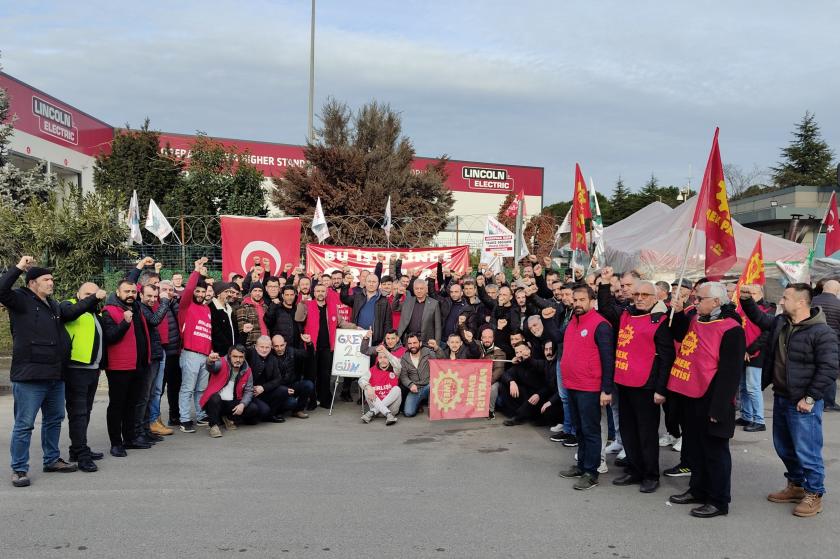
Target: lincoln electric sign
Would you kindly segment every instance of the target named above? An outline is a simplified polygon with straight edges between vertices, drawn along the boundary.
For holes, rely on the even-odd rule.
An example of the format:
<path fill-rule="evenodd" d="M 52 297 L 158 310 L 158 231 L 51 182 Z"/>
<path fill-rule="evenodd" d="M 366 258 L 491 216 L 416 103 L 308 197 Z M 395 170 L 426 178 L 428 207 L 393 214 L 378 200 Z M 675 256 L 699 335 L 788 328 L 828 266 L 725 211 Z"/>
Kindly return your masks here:
<path fill-rule="evenodd" d="M 32 109 L 33 113 L 39 120 L 39 129 L 43 132 L 74 145 L 78 145 L 78 129 L 74 126 L 72 114 L 38 97 L 33 95 L 32 100 Z"/>

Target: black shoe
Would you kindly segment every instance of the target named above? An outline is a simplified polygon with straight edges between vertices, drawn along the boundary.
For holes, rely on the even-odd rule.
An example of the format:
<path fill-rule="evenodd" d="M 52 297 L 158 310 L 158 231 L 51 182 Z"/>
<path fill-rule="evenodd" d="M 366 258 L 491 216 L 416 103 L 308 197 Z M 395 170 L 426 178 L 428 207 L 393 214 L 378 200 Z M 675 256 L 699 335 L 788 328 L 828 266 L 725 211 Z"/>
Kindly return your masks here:
<path fill-rule="evenodd" d="M 737 426 L 746 426 L 752 423 L 746 420 L 741 417 L 740 417 L 734 421 Z"/>
<path fill-rule="evenodd" d="M 563 442 L 574 436 L 567 433 L 561 431 L 561 432 L 554 434 L 550 436 L 550 440 L 554 442 Z"/>
<path fill-rule="evenodd" d="M 168 426 L 171 427 L 177 427 L 181 425 L 181 423 L 179 419 L 170 419 L 168 422 Z"/>
<path fill-rule="evenodd" d="M 625 458 L 616 458 L 613 464 L 617 467 L 626 467 L 630 465 L 629 459 Z"/>
<path fill-rule="evenodd" d="M 312 401 L 306 406 L 306 410 L 309 411 L 311 411 L 318 407 L 317 401 Z"/>
<path fill-rule="evenodd" d="M 60 458 L 50 464 L 43 467 L 43 472 L 54 472 L 69 473 L 77 471 L 78 468 L 77 465 L 71 464 Z"/>
<path fill-rule="evenodd" d="M 265 421 L 272 423 L 284 423 L 286 420 L 284 416 L 279 414 L 270 417 Z"/>
<path fill-rule="evenodd" d="M 577 437 L 574 435 L 569 435 L 567 439 L 565 439 L 562 443 L 564 447 L 577 447 L 578 445 Z"/>
<path fill-rule="evenodd" d="M 835 412 L 840 412 L 840 405 L 835 404 L 833 405 L 828 405 L 824 406 L 824 411 Z"/>
<path fill-rule="evenodd" d="M 674 504 L 688 504 L 703 503 L 704 501 L 694 496 L 690 490 L 682 494 L 677 495 L 673 495 L 669 497 L 669 501 Z"/>
<path fill-rule="evenodd" d="M 503 422 L 503 425 L 508 426 L 514 426 L 524 424 L 525 420 L 517 416 L 507 419 Z"/>
<path fill-rule="evenodd" d="M 90 473 L 98 471 L 97 465 L 91 460 L 83 460 L 78 463 L 78 469 L 83 472 Z"/>
<path fill-rule="evenodd" d="M 116 457 L 126 457 L 127 453 L 124 446 L 112 446 L 110 450 L 110 452 L 111 456 Z"/>
<path fill-rule="evenodd" d="M 180 430 L 185 433 L 195 433 L 196 431 L 194 426 L 192 422 L 191 421 L 187 421 L 180 424 Z"/>
<path fill-rule="evenodd" d="M 123 445 L 125 449 L 150 449 L 152 445 L 139 438 Z"/>
<path fill-rule="evenodd" d="M 612 481 L 613 485 L 620 486 L 625 486 L 638 484 L 642 482 L 642 479 L 638 476 L 631 474 L 625 474 L 617 478 Z"/>
<path fill-rule="evenodd" d="M 494 411 L 489 411 L 487 419 L 490 420 L 492 420 L 496 418 L 496 415 Z"/>
<path fill-rule="evenodd" d="M 766 431 L 766 425 L 753 422 L 745 426 L 743 430 L 746 432 L 757 432 Z"/>
<path fill-rule="evenodd" d="M 643 493 L 653 493 L 658 489 L 659 485 L 659 481 L 654 479 L 644 479 L 641 483 L 639 491 Z"/>
<path fill-rule="evenodd" d="M 147 443 L 154 445 L 157 442 L 161 442 L 165 440 L 162 436 L 151 433 L 147 433 L 143 436 Z"/>
<path fill-rule="evenodd" d="M 340 400 L 344 402 L 353 402 L 352 397 L 349 391 L 342 391 L 340 394 Z"/>
<path fill-rule="evenodd" d="M 673 467 L 663 471 L 664 475 L 668 477 L 691 477 L 691 469 L 681 463 Z"/>
<path fill-rule="evenodd" d="M 100 452 L 98 452 L 90 451 L 89 453 L 91 460 L 95 461 L 102 460 L 104 457 L 104 453 Z"/>
<path fill-rule="evenodd" d="M 690 510 L 690 514 L 695 517 L 702 518 L 712 518 L 717 516 L 726 515 L 728 514 L 728 510 L 719 509 L 719 508 L 711 504 L 706 504 L 702 506 Z"/>

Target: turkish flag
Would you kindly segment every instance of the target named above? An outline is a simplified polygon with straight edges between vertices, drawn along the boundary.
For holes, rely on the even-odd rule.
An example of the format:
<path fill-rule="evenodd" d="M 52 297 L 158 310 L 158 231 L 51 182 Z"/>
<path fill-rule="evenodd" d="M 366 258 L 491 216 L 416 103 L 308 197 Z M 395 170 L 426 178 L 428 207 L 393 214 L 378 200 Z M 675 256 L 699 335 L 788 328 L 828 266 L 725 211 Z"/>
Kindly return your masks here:
<path fill-rule="evenodd" d="M 585 218 L 592 218 L 589 196 L 587 186 L 584 180 L 579 164 L 576 164 L 575 177 L 575 183 L 573 193 L 571 220 L 571 232 L 570 247 L 573 251 L 578 250 L 588 253 L 588 246 L 586 240 L 586 229 Z"/>
<path fill-rule="evenodd" d="M 259 218 L 232 216 L 221 216 L 222 264 L 223 277 L 226 281 L 230 273 L 234 272 L 244 276 L 254 266 L 253 257 L 268 258 L 271 263 L 269 273 L 277 277 L 287 263 L 295 267 L 300 263 L 300 218 Z"/>
<path fill-rule="evenodd" d="M 824 251 L 826 258 L 840 250 L 840 218 L 838 218 L 838 210 L 836 196 L 836 192 L 832 192 L 827 212 L 822 223 L 826 226 L 826 233 Z"/>
<path fill-rule="evenodd" d="M 471 359 L 465 360 L 433 359 L 429 361 L 430 371 L 430 395 L 429 402 L 430 420 L 477 418 L 487 418 L 489 411 L 489 403 L 493 364 L 492 360 L 479 360 Z"/>
<path fill-rule="evenodd" d="M 714 281 L 720 279 L 735 263 L 737 259 L 734 235 L 729 207 L 725 180 L 718 142 L 719 128 L 716 128 L 710 153 L 701 188 L 696 205 L 692 225 L 705 232 L 706 241 L 705 254 L 705 274 L 708 279 Z"/>

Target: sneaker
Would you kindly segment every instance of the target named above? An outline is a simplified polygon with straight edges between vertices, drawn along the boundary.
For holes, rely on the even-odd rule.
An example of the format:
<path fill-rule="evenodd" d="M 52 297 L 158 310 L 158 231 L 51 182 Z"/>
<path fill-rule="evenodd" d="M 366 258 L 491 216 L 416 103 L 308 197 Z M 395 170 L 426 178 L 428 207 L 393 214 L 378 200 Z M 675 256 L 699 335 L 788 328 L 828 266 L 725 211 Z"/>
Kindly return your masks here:
<path fill-rule="evenodd" d="M 794 509 L 793 514 L 799 517 L 811 517 L 816 515 L 822 511 L 821 497 L 818 493 L 805 492 L 805 495 L 801 501 Z"/>
<path fill-rule="evenodd" d="M 495 412 L 493 411 L 489 411 L 487 419 L 490 420 L 494 420 L 496 416 Z"/>
<path fill-rule="evenodd" d="M 664 470 L 663 475 L 670 477 L 691 477 L 691 470 L 686 466 L 682 464 L 677 465 L 669 469 Z"/>
<path fill-rule="evenodd" d="M 197 420 L 195 423 L 196 426 L 209 426 L 209 423 L 207 419 L 205 418 L 203 419 Z"/>
<path fill-rule="evenodd" d="M 76 472 L 78 468 L 77 465 L 69 463 L 60 458 L 50 464 L 44 466 L 43 469 L 44 472 L 56 472 L 67 473 Z"/>
<path fill-rule="evenodd" d="M 169 427 L 179 427 L 181 423 L 179 419 L 169 419 L 168 424 Z"/>
<path fill-rule="evenodd" d="M 598 479 L 590 474 L 585 472 L 572 487 L 576 490 L 587 490 L 598 486 Z"/>
<path fill-rule="evenodd" d="M 567 479 L 578 478 L 584 475 L 584 472 L 576 465 L 569 468 L 558 473 L 559 477 Z"/>
<path fill-rule="evenodd" d="M 373 410 L 369 410 L 369 411 L 362 415 L 361 417 L 361 421 L 367 424 L 369 424 L 375 416 L 375 412 Z"/>
<path fill-rule="evenodd" d="M 225 416 L 222 419 L 226 430 L 230 431 L 237 430 L 238 428 L 235 422 L 232 418 Z"/>
<path fill-rule="evenodd" d="M 672 446 L 672 450 L 676 452 L 681 452 L 682 446 L 682 437 L 678 437 L 676 441 Z"/>
<path fill-rule="evenodd" d="M 562 433 L 563 431 L 563 425 L 562 423 L 558 423 L 550 428 L 550 432 L 553 433 Z"/>
<path fill-rule="evenodd" d="M 394 424 L 397 422 L 397 418 L 391 413 L 389 413 L 386 417 L 386 425 L 389 426 Z"/>
<path fill-rule="evenodd" d="M 179 427 L 180 427 L 181 432 L 188 433 L 195 433 L 196 431 L 192 421 L 188 421 L 186 422 L 182 422 Z"/>
<path fill-rule="evenodd" d="M 608 466 L 606 462 L 606 460 L 602 460 L 598 468 L 597 467 L 597 471 L 599 474 L 603 474 L 608 473 Z"/>
<path fill-rule="evenodd" d="M 666 434 L 661 435 L 658 443 L 660 447 L 664 447 L 671 446 L 676 443 L 677 439 L 668 433 L 664 433 Z"/>
<path fill-rule="evenodd" d="M 577 447 L 578 443 L 577 439 L 575 435 L 569 435 L 567 439 L 565 439 L 562 443 L 564 447 Z"/>
<path fill-rule="evenodd" d="M 209 436 L 213 438 L 219 438 L 223 436 L 221 430 L 218 425 L 214 425 L 210 427 L 209 432 Z"/>
<path fill-rule="evenodd" d="M 569 439 L 570 435 L 569 434 L 562 431 L 561 432 L 560 432 L 550 435 L 550 440 L 554 442 L 561 442 L 561 443 Z"/>
<path fill-rule="evenodd" d="M 788 481 L 787 486 L 782 490 L 768 495 L 767 500 L 776 503 L 798 503 L 805 497 L 806 493 L 804 489 L 790 481 Z"/>
<path fill-rule="evenodd" d="M 623 446 L 619 441 L 614 441 L 605 447 L 605 452 L 608 454 L 614 454 L 623 451 Z"/>
<path fill-rule="evenodd" d="M 26 487 L 30 486 L 30 480 L 28 477 L 27 472 L 19 471 L 13 471 L 11 476 L 11 480 L 14 487 Z"/>

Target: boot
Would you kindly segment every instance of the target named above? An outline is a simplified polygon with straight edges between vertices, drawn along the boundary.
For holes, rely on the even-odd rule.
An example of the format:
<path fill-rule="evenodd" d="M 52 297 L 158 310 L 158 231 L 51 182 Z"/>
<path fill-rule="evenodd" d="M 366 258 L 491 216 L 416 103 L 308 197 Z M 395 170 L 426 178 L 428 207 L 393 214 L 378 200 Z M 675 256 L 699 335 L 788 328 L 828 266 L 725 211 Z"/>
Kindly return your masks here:
<path fill-rule="evenodd" d="M 149 427 L 152 433 L 159 436 L 167 436 L 173 434 L 173 430 L 167 427 L 161 422 L 160 417 L 157 420 L 149 425 Z"/>
<path fill-rule="evenodd" d="M 816 493 L 806 492 L 804 496 L 794 509 L 793 514 L 799 517 L 811 517 L 816 515 L 822 511 L 821 495 Z"/>
<path fill-rule="evenodd" d="M 804 498 L 806 493 L 803 488 L 796 485 L 792 482 L 788 481 L 786 488 L 778 492 L 772 493 L 767 496 L 767 499 L 772 502 L 779 503 L 799 503 Z"/>

